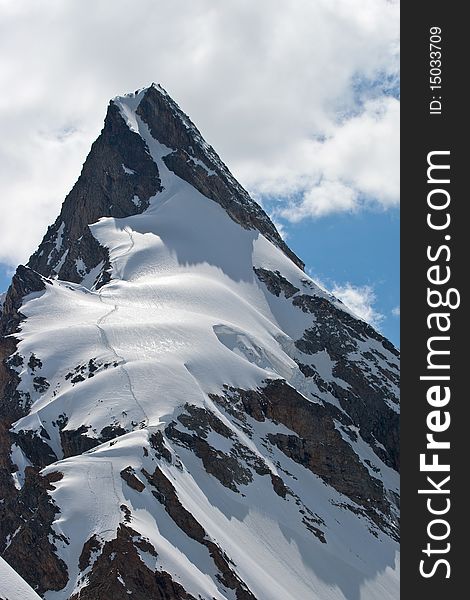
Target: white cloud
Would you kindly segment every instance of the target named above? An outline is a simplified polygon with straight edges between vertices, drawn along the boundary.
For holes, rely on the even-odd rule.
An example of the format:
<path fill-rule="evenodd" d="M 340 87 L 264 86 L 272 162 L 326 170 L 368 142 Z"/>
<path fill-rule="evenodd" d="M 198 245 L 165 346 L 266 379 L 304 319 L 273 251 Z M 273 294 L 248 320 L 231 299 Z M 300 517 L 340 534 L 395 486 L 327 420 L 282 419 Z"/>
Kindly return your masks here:
<path fill-rule="evenodd" d="M 396 307 L 392 309 L 392 315 L 396 317 L 400 317 L 400 306 L 396 306 Z"/>
<path fill-rule="evenodd" d="M 372 287 L 367 285 L 363 286 L 357 286 L 350 283 L 342 285 L 336 284 L 330 292 L 337 297 L 359 317 L 373 326 L 377 328 L 379 327 L 385 316 L 377 311 L 374 305 L 377 299 Z"/>
<path fill-rule="evenodd" d="M 300 221 L 307 217 L 320 217 L 333 212 L 350 211 L 356 210 L 358 206 L 358 194 L 353 188 L 349 187 L 338 181 L 321 181 L 319 185 L 311 187 L 304 192 L 302 200 L 297 203 L 293 202 L 278 211 L 279 215 L 291 222 L 295 223 Z"/>
<path fill-rule="evenodd" d="M 357 81 L 372 81 L 380 76 L 397 76 L 398 3 L 385 0 L 257 0 L 226 0 L 217 3 L 212 0 L 96 0 L 85 5 L 82 0 L 46 0 L 38 4 L 27 0 L 0 0 L 0 196 L 2 200 L 2 219 L 0 225 L 0 260 L 12 264 L 26 260 L 59 210 L 60 204 L 76 179 L 91 144 L 99 132 L 109 98 L 158 80 L 194 120 L 243 184 L 257 194 L 301 196 L 295 219 L 326 214 L 330 206 L 335 211 L 361 209 L 368 195 L 387 208 L 397 202 L 398 170 L 398 101 L 384 96 L 379 88 L 358 90 Z"/>
<path fill-rule="evenodd" d="M 366 102 L 361 113 L 338 125 L 332 131 L 331 136 L 324 141 L 314 141 L 304 142 L 297 155 L 297 164 L 304 162 L 303 170 L 305 174 L 302 180 L 294 183 L 293 188 L 301 191 L 301 198 L 278 210 L 282 217 L 292 222 L 296 222 L 307 217 L 317 218 L 328 214 L 347 211 L 355 211 L 370 205 L 388 208 L 399 203 L 399 103 L 395 98 L 387 97 Z M 276 182 L 267 180 L 268 184 L 260 184 L 267 191 L 274 193 Z M 288 166 L 291 174 L 296 172 L 289 162 Z M 287 173 L 284 181 L 290 181 Z"/>

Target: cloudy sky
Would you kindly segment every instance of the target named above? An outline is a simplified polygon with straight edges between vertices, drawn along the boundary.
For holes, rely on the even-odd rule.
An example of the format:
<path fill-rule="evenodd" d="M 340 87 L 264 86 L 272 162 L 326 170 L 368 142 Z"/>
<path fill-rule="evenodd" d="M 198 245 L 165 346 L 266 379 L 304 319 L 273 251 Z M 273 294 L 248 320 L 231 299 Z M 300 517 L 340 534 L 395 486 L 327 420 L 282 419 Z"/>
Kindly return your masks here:
<path fill-rule="evenodd" d="M 155 82 L 160 82 L 201 130 L 239 180 L 270 213 L 293 248 L 306 260 L 308 270 L 360 314 L 398 342 L 398 208 L 399 196 L 398 3 L 392 0 L 199 0 L 41 0 L 0 0 L 0 199 L 0 292 L 13 266 L 26 261 L 57 214 L 61 203 L 77 178 L 92 141 L 99 134 L 109 98 Z"/>

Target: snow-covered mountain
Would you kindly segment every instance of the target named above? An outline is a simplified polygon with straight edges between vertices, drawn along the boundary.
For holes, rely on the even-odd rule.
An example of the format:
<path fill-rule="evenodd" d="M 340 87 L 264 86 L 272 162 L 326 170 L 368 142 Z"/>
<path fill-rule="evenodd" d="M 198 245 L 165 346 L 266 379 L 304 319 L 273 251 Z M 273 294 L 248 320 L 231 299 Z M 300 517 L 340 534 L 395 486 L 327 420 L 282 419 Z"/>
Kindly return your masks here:
<path fill-rule="evenodd" d="M 0 433 L 0 540 L 2 556 L 42 597 L 51 600 L 191 599 L 284 600 L 395 600 L 398 596 L 398 353 L 393 345 L 305 274 L 302 261 L 287 247 L 267 215 L 240 186 L 194 125 L 160 86 L 153 86 L 111 101 L 102 132 L 93 145 L 78 180 L 27 266 L 18 266 L 1 312 L 0 373 L 1 414 Z"/>

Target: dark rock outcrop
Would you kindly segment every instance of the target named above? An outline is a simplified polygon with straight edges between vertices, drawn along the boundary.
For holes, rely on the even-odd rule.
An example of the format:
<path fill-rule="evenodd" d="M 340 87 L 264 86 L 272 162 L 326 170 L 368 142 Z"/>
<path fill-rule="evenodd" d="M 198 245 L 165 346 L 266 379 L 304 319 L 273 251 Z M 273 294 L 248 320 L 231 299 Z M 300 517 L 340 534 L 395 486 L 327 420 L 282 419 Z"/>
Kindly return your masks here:
<path fill-rule="evenodd" d="M 391 407 L 397 405 L 397 398 L 386 383 L 397 386 L 399 382 L 399 371 L 396 363 L 388 362 L 388 369 L 383 369 L 384 355 L 377 350 L 368 352 L 360 358 L 350 359 L 348 355 L 359 350 L 358 343 L 371 339 L 375 341 L 396 358 L 399 354 L 392 344 L 369 325 L 337 307 L 327 300 L 316 296 L 298 295 L 293 297 L 292 302 L 302 310 L 315 316 L 313 324 L 294 345 L 304 354 L 313 355 L 325 349 L 334 363 L 333 375 L 350 385 L 347 389 L 334 381 L 324 387 L 338 399 L 342 407 L 359 429 L 362 437 L 371 445 L 378 456 L 388 465 L 397 470 L 399 469 L 399 413 Z M 322 382 L 318 380 L 316 372 L 307 365 L 302 365 L 301 369 L 306 377 L 312 377 L 321 388 Z M 381 378 L 369 370 L 371 364 L 381 373 Z"/>
<path fill-rule="evenodd" d="M 120 475 L 123 480 L 133 489 L 141 493 L 145 488 L 145 484 L 136 477 L 134 470 L 131 466 L 129 466 L 122 470 L 121 469 Z"/>
<path fill-rule="evenodd" d="M 399 414 L 390 406 L 396 403 L 396 399 L 378 378 L 373 384 L 368 380 L 363 364 L 342 359 L 338 361 L 333 371 L 334 375 L 339 377 L 350 385 L 349 390 L 332 382 L 336 395 L 341 405 L 359 429 L 361 437 L 370 444 L 374 451 L 385 464 L 398 471 L 400 467 L 400 453 L 399 449 L 400 419 Z M 389 400 L 389 405 L 383 400 Z"/>
<path fill-rule="evenodd" d="M 346 311 L 342 310 L 325 298 L 306 294 L 295 296 L 291 302 L 305 313 L 315 314 L 316 322 L 312 328 L 308 330 L 309 336 L 305 343 L 297 342 L 298 347 L 303 351 L 303 347 L 307 348 L 307 353 L 313 353 L 326 348 L 332 358 L 338 355 L 342 355 L 346 352 L 356 349 L 356 341 L 365 341 L 369 338 L 377 341 L 395 357 L 399 357 L 399 353 L 391 343 L 366 322 L 354 317 Z M 315 347 L 315 338 L 320 338 L 316 342 L 318 347 Z"/>
<path fill-rule="evenodd" d="M 3 558 L 40 594 L 50 590 L 61 590 L 68 581 L 67 565 L 55 554 L 56 548 L 53 542 L 57 537 L 51 527 L 58 511 L 47 491 L 54 489 L 53 484 L 62 478 L 62 474 L 57 472 L 44 476 L 39 475 L 39 469 L 31 467 L 26 467 L 24 484 L 17 497 L 6 499 L 0 507 L 0 538 L 2 545 L 1 550 Z"/>
<path fill-rule="evenodd" d="M 86 577 L 86 583 L 78 593 L 71 596 L 69 600 L 127 600 L 131 598 L 135 600 L 196 600 L 193 596 L 187 593 L 182 585 L 172 579 L 171 575 L 163 571 L 152 571 L 143 561 L 139 555 L 139 550 L 146 552 L 155 557 L 157 553 L 151 544 L 127 525 L 121 524 L 118 528 L 116 538 L 103 544 L 95 537 L 91 538 L 85 545 L 80 558 L 80 566 L 83 571 L 89 564 L 91 568 Z M 94 551 L 99 554 L 95 561 L 90 565 L 91 557 Z"/>
<path fill-rule="evenodd" d="M 30 294 L 45 290 L 45 281 L 40 275 L 31 268 L 19 265 L 14 275 L 10 286 L 6 294 L 3 305 L 0 321 L 0 334 L 3 336 L 16 332 L 20 321 L 25 317 L 20 313 L 20 308 L 23 303 L 24 298 Z"/>
<path fill-rule="evenodd" d="M 282 292 L 286 299 L 291 297 L 301 290 L 291 283 L 277 271 L 273 272 L 263 268 L 253 268 L 253 269 L 259 280 L 263 282 L 271 293 L 278 297 L 279 297 Z"/>
<path fill-rule="evenodd" d="M 42 468 L 56 461 L 58 458 L 44 438 L 47 439 L 47 434 L 44 436 L 44 430 L 42 436 L 36 432 L 30 431 L 20 430 L 12 434 L 13 439 L 21 449 L 30 462 L 34 465 Z"/>
<path fill-rule="evenodd" d="M 172 463 L 172 455 L 169 449 L 165 446 L 164 439 L 163 435 L 161 431 L 157 431 L 149 437 L 150 446 L 154 449 L 156 457 L 159 459 L 165 459 L 168 463 Z"/>
<path fill-rule="evenodd" d="M 246 484 L 252 481 L 252 472 L 246 467 L 235 457 L 214 448 L 203 438 L 196 434 L 189 434 L 180 430 L 172 423 L 164 429 L 167 437 L 175 443 L 191 450 L 201 460 L 206 471 L 218 479 L 221 484 L 233 491 L 238 492 L 237 484 Z"/>
<path fill-rule="evenodd" d="M 370 519 L 390 534 L 388 518 L 392 518 L 390 504 L 381 481 L 371 476 L 368 470 L 361 462 L 349 444 L 345 441 L 335 425 L 335 419 L 323 405 L 310 402 L 284 381 L 279 379 L 268 381 L 265 387 L 255 390 L 227 389 L 226 396 L 211 395 L 212 399 L 238 419 L 244 413 L 258 421 L 268 420 L 285 425 L 293 434 L 268 433 L 267 437 L 270 443 L 276 446 L 291 459 L 307 468 L 337 490 L 362 507 Z"/>
<path fill-rule="evenodd" d="M 80 177 L 64 201 L 60 215 L 48 230 L 38 249 L 29 260 L 28 266 L 47 277 L 54 276 L 66 281 L 80 282 L 85 274 L 102 262 L 104 271 L 109 261 L 107 250 L 101 246 L 92 235 L 88 226 L 102 217 L 110 216 L 118 218 L 140 213 L 148 207 L 150 198 L 160 190 L 161 186 L 158 169 L 149 154 L 145 143 L 137 133 L 131 131 L 123 119 L 116 104 L 111 102 L 108 109 L 103 130 L 93 145 L 83 167 Z M 81 260 L 85 270 L 81 272 L 76 263 Z M 106 276 L 102 275 L 101 284 L 106 282 Z"/>
<path fill-rule="evenodd" d="M 70 430 L 64 429 L 60 431 L 61 442 L 64 458 L 75 456 L 87 451 L 99 445 L 99 440 L 95 438 L 86 435 L 88 428 L 84 426 L 82 426 L 75 430 Z"/>
<path fill-rule="evenodd" d="M 328 382 L 323 379 L 316 369 L 297 358 L 295 359 L 303 375 L 314 382 L 321 392 L 329 393 L 338 400 L 345 413 L 334 415 L 337 420 L 359 428 L 361 437 L 369 444 L 380 459 L 395 470 L 399 470 L 399 417 L 396 391 L 399 385 L 398 352 L 392 344 L 365 321 L 356 318 L 325 297 L 303 293 L 277 272 L 254 268 L 256 275 L 266 286 L 270 293 L 278 297 L 283 293 L 286 298 L 290 298 L 293 305 L 313 317 L 312 324 L 295 343 L 296 348 L 303 354 L 312 356 L 325 350 L 334 364 L 332 375 L 348 385 L 344 386 L 334 381 Z M 382 347 L 382 352 L 376 347 L 366 351 L 361 350 L 360 343 L 372 340 Z M 327 409 L 331 414 L 335 409 L 330 404 Z M 308 288 L 310 283 L 306 280 L 302 284 Z M 356 353 L 354 360 L 348 355 Z"/>
<path fill-rule="evenodd" d="M 0 317 L 0 463 L 0 497 L 13 500 L 17 496 L 18 492 L 15 487 L 12 474 L 18 467 L 11 462 L 11 446 L 15 440 L 10 431 L 11 424 L 26 414 L 29 407 L 29 396 L 25 393 L 17 390 L 20 380 L 15 367 L 19 367 L 24 363 L 23 358 L 17 353 L 17 341 L 13 334 L 17 332 L 20 324 L 24 316 L 20 311 L 24 298 L 32 293 L 40 293 L 45 290 L 45 280 L 35 272 L 27 267 L 20 265 L 13 276 L 11 284 L 5 296 Z M 32 368 L 39 365 L 33 356 Z"/>

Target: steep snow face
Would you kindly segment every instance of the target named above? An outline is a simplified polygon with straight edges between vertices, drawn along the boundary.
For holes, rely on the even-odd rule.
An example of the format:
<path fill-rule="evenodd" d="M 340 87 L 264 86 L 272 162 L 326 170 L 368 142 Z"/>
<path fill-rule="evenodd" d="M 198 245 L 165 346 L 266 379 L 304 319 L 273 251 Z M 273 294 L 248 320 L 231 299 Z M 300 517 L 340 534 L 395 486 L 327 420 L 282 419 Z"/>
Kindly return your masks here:
<path fill-rule="evenodd" d="M 57 555 L 66 567 L 68 583 L 61 589 L 44 589 L 46 599 L 91 598 L 99 577 L 117 563 L 115 583 L 138 598 L 150 597 L 153 587 L 142 592 L 118 558 L 130 543 L 136 554 L 132 568 L 159 574 L 175 598 L 229 598 L 353 600 L 394 599 L 398 596 L 398 556 L 395 500 L 399 491 L 393 437 L 386 426 L 367 427 L 369 405 L 392 421 L 397 410 L 397 353 L 390 344 L 311 280 L 281 248 L 255 228 L 242 227 L 223 208 L 169 168 L 164 158 L 174 151 L 154 138 L 137 109 L 146 91 L 114 100 L 129 129 L 141 138 L 158 170 L 161 186 L 143 213 L 121 218 L 105 217 L 90 225 L 92 235 L 107 252 L 110 282 L 100 287 L 95 284 L 102 263 L 79 283 L 49 279 L 44 291 L 26 296 L 21 307 L 22 320 L 13 369 L 19 379 L 18 392 L 25 415 L 13 424 L 16 487 L 22 487 L 29 464 L 45 467 L 43 476 L 60 474 L 47 489 L 56 513 L 50 524 Z M 291 388 L 304 413 L 324 419 L 317 435 L 326 436 L 313 453 L 314 435 L 317 417 L 305 424 L 283 401 Z M 267 382 L 283 381 L 282 395 L 263 396 Z M 244 392 L 260 390 L 259 408 Z M 320 457 L 329 443 L 338 456 Z M 329 472 L 328 462 L 346 469 L 344 473 Z M 217 177 L 206 161 L 207 177 Z M 366 404 L 354 403 L 359 394 Z M 127 177 L 134 175 L 123 165 Z"/>
<path fill-rule="evenodd" d="M 1 557 L 0 559 L 0 598 L 6 600 L 40 600 L 40 597 Z"/>

